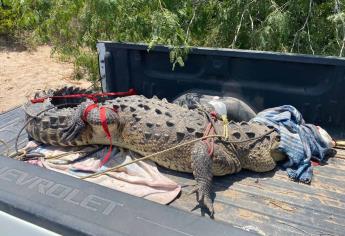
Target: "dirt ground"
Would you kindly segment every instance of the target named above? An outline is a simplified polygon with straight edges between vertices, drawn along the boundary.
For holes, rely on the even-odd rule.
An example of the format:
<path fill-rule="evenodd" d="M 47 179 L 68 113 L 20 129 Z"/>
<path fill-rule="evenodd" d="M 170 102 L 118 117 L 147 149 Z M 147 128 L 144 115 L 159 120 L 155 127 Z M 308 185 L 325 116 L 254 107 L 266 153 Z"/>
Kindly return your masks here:
<path fill-rule="evenodd" d="M 51 57 L 51 48 L 48 46 L 39 46 L 36 50 L 32 51 L 25 50 L 24 48 L 14 48 L 8 46 L 4 47 L 0 47 L 0 112 L 3 112 L 12 108 L 20 105 L 27 101 L 36 91 L 57 88 L 65 86 L 77 86 L 85 88 L 91 86 L 90 82 L 81 80 L 81 81 L 72 80 L 73 70 L 73 65 L 69 63 L 65 63 L 61 62 L 56 59 Z"/>

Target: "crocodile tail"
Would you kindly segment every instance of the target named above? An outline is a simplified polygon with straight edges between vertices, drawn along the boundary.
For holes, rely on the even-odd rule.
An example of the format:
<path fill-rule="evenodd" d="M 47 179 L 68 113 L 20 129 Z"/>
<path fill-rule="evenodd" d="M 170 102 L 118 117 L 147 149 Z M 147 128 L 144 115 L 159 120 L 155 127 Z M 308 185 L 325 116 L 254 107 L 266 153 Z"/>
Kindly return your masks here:
<path fill-rule="evenodd" d="M 50 97 L 59 96 L 71 95 L 82 94 L 89 94 L 93 92 L 91 89 L 87 89 L 71 86 L 68 87 L 66 86 L 59 89 L 53 90 L 49 89 L 48 91 L 41 91 L 35 94 L 34 98 Z M 85 97 L 76 98 L 78 97 L 74 98 L 50 98 L 51 103 L 55 105 L 56 106 L 64 104 L 78 104 L 84 101 L 85 101 Z"/>
<path fill-rule="evenodd" d="M 27 102 L 24 106 L 24 112 L 25 110 L 27 124 L 26 128 L 27 134 L 37 141 L 53 145 L 74 145 L 69 143 L 60 142 L 61 130 L 62 129 L 67 127 L 68 122 L 74 115 L 78 105 L 86 100 L 86 98 L 81 97 L 79 98 L 47 98 L 41 103 L 37 103 Z M 88 89 L 84 89 L 76 87 L 64 87 L 56 90 L 40 91 L 35 94 L 34 98 L 39 98 L 55 96 L 60 96 L 76 94 L 89 94 L 93 92 Z"/>

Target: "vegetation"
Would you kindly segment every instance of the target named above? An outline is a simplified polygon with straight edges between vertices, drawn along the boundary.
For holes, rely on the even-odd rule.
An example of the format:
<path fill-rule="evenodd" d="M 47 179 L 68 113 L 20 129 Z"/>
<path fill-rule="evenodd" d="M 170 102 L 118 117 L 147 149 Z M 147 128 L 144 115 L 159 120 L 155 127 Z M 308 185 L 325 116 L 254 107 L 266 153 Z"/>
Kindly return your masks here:
<path fill-rule="evenodd" d="M 91 80 L 95 80 L 98 76 L 97 60 L 95 47 L 97 40 L 105 40 L 139 42 L 147 43 L 152 47 L 157 44 L 166 44 L 171 46 L 170 59 L 173 65 L 183 66 L 185 57 L 190 46 L 222 47 L 325 55 L 344 56 L 345 32 L 345 0 L 192 0 L 186 1 L 172 0 L 29 0 L 0 0 L 0 34 L 10 35 L 24 40 L 32 45 L 43 43 L 50 43 L 63 59 L 73 60 L 76 66 L 77 75 L 88 73 Z"/>

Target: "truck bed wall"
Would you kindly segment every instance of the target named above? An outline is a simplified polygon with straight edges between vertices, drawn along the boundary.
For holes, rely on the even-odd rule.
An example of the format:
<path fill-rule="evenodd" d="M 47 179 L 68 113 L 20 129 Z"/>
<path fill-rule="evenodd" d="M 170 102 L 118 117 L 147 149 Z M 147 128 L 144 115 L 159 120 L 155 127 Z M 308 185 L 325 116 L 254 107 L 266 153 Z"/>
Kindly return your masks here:
<path fill-rule="evenodd" d="M 222 96 L 232 96 L 241 99 L 247 103 L 257 112 L 266 108 L 288 104 L 292 105 L 301 111 L 307 123 L 312 123 L 322 126 L 337 138 L 344 138 L 345 114 L 344 86 L 345 82 L 345 60 L 337 57 L 324 57 L 266 52 L 222 49 L 198 48 L 192 48 L 183 68 L 177 65 L 173 71 L 169 59 L 169 49 L 161 45 L 148 51 L 146 45 L 108 42 L 99 42 L 97 46 L 100 53 L 100 58 L 102 86 L 105 91 L 124 91 L 134 87 L 139 93 L 149 97 L 155 95 L 172 100 L 179 95 L 189 91 L 200 91 L 207 94 L 214 94 Z"/>

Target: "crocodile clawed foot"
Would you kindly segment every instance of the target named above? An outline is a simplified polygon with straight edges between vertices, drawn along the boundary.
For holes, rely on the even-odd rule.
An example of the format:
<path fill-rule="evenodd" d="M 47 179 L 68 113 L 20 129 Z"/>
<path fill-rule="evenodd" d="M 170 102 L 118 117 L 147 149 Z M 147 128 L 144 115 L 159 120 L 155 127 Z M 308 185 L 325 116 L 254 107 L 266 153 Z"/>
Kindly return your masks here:
<path fill-rule="evenodd" d="M 76 112 L 69 122 L 67 127 L 62 129 L 61 141 L 62 141 L 66 142 L 71 141 L 79 136 L 86 126 L 86 124 L 82 117 L 83 115 L 83 113 L 87 106 L 89 106 L 91 103 L 89 101 L 83 103 L 78 107 Z"/>
<path fill-rule="evenodd" d="M 74 118 L 70 124 L 66 128 L 62 129 L 62 133 L 63 133 L 61 137 L 62 139 L 62 141 L 70 141 L 77 137 L 85 127 L 85 123 L 84 122 L 81 118 L 77 117 L 79 118 Z"/>
<path fill-rule="evenodd" d="M 195 192 L 198 203 L 191 211 L 193 211 L 199 208 L 201 209 L 202 215 L 204 215 L 205 209 L 210 218 L 214 219 L 214 210 L 213 203 L 211 199 L 210 194 L 204 193 L 204 192 L 199 190 L 197 186 L 196 188 L 192 190 L 193 191 L 188 194 L 191 194 Z"/>
<path fill-rule="evenodd" d="M 211 198 L 212 188 L 212 180 L 213 176 L 212 171 L 212 158 L 209 156 L 207 146 L 202 142 L 200 142 L 195 144 L 195 145 L 192 149 L 191 158 L 192 156 L 192 164 L 193 174 L 197 183 L 197 187 L 191 192 L 196 192 L 197 200 L 199 204 L 195 209 L 200 207 L 202 211 L 205 207 L 208 211 L 211 218 L 213 218 L 214 214 L 214 210 L 213 205 Z"/>

